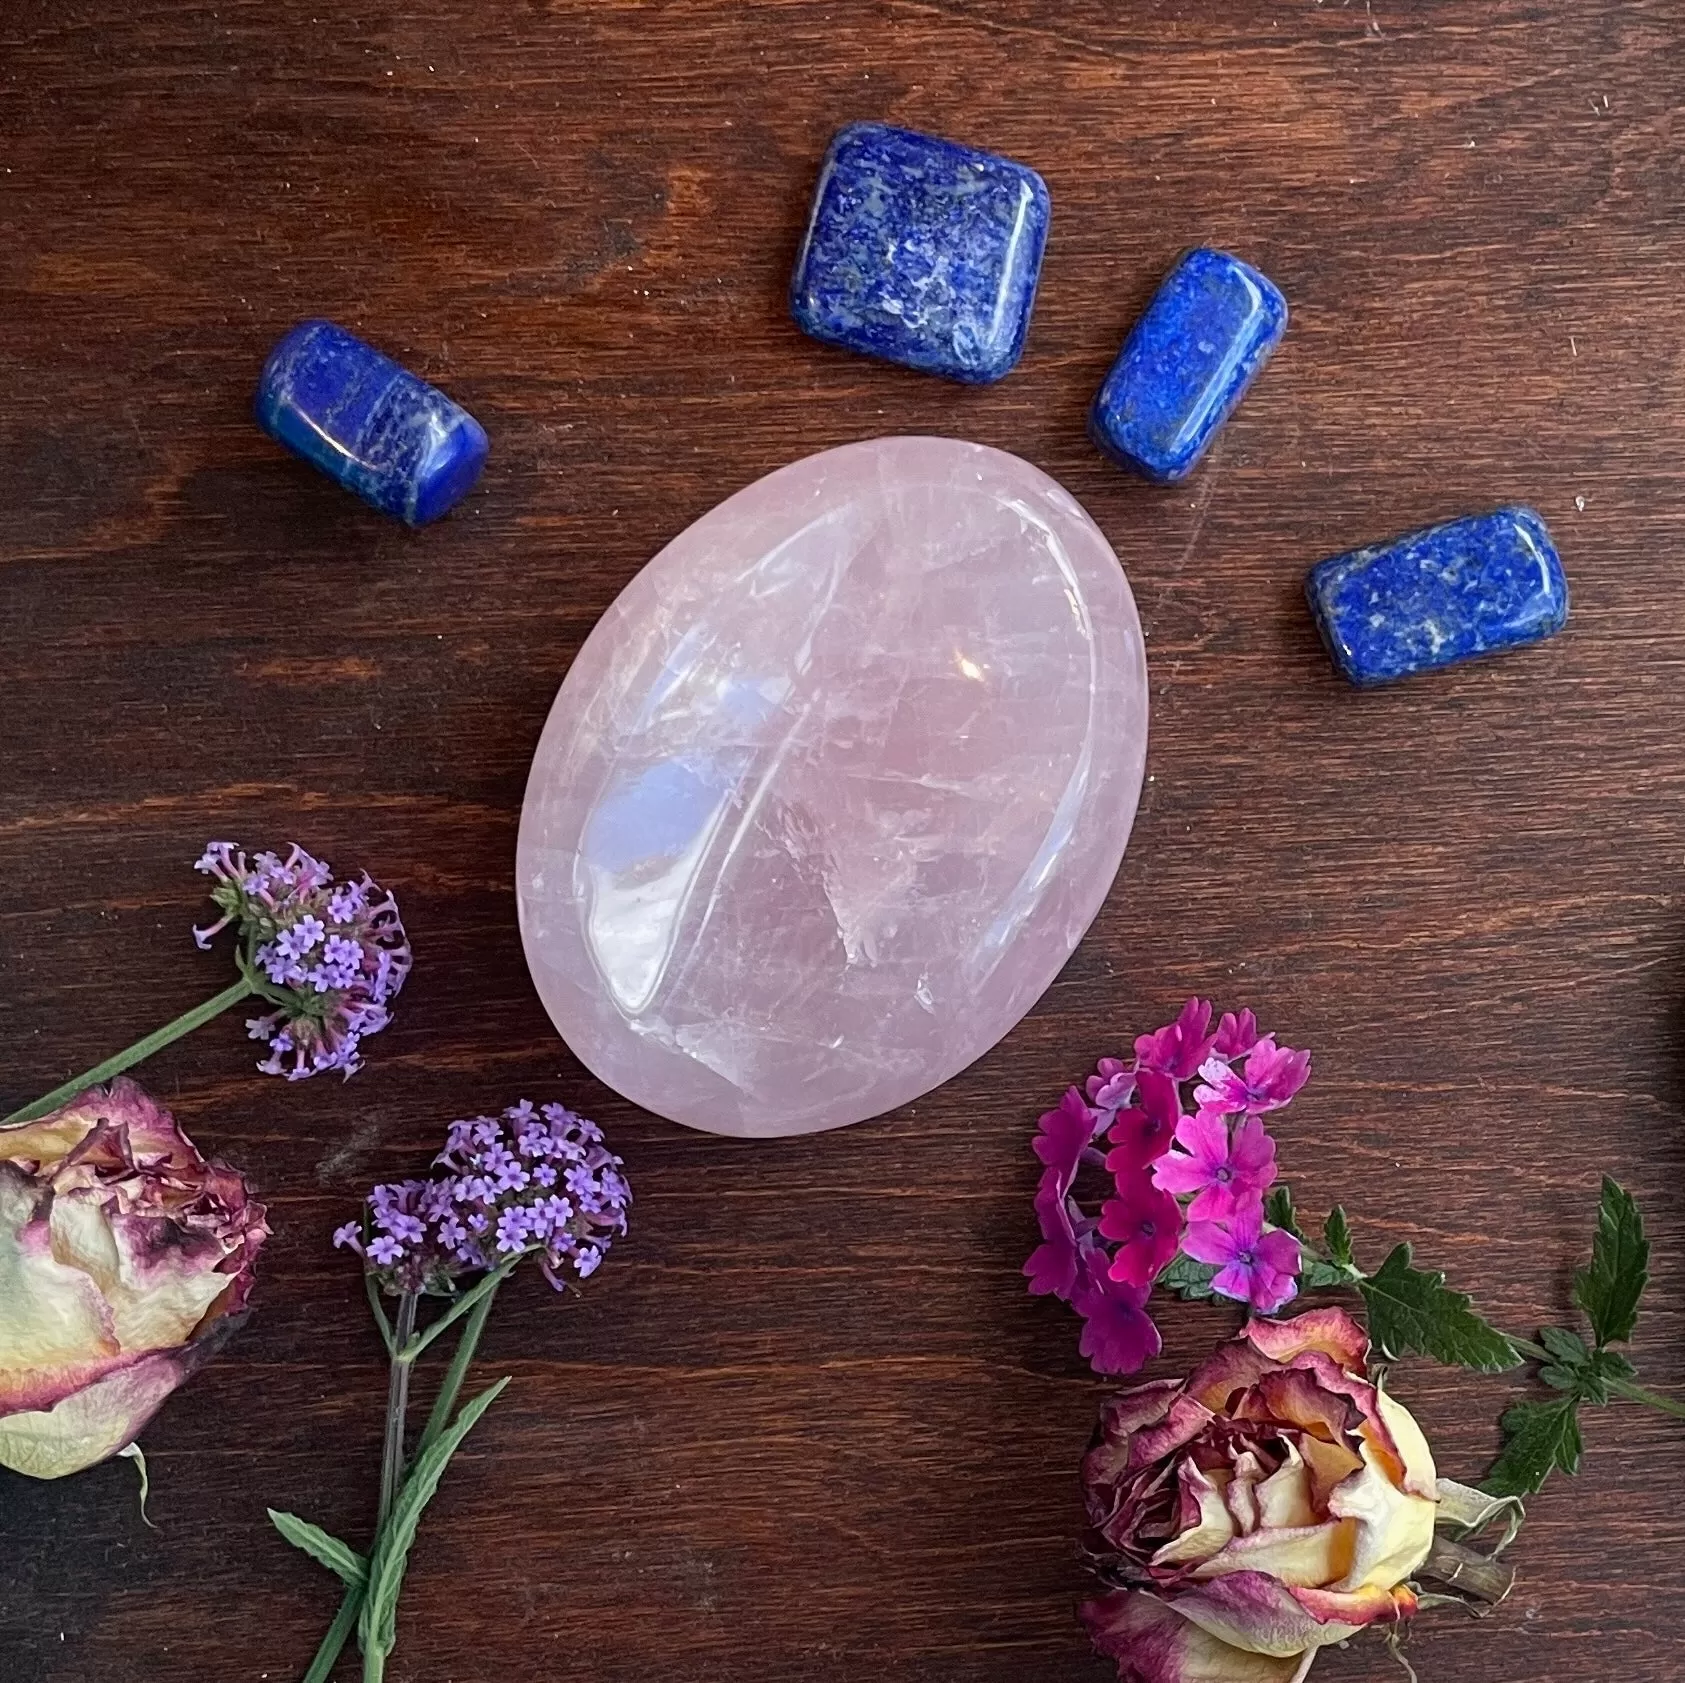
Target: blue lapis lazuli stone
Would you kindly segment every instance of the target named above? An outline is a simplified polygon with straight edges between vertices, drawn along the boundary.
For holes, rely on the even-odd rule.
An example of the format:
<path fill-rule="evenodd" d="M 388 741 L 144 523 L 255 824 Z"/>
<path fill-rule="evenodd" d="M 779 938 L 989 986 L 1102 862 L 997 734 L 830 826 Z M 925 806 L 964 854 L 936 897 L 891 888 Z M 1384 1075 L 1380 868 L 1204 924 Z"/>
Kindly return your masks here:
<path fill-rule="evenodd" d="M 792 283 L 791 309 L 798 326 L 818 340 L 961 381 L 987 384 L 1005 376 L 1019 360 L 1027 334 L 1050 218 L 1047 186 L 1034 170 L 1006 158 L 927 135 L 871 122 L 842 128 L 828 148 Z"/>
<path fill-rule="evenodd" d="M 257 420 L 269 434 L 380 511 L 413 526 L 441 517 L 474 486 L 486 458 L 489 439 L 477 421 L 454 401 L 345 330 L 326 320 L 300 322 L 275 345 L 262 371 L 255 403 Z"/>
<path fill-rule="evenodd" d="M 1309 571 L 1306 588 L 1313 615 L 1337 667 L 1352 682 L 1366 687 L 1548 637 L 1565 625 L 1569 607 L 1568 587 L 1559 557 L 1541 516 L 1527 507 L 1513 507 L 1465 518 L 1325 560 Z"/>
<path fill-rule="evenodd" d="M 1169 273 L 1128 337 L 1092 406 L 1089 431 L 1096 445 L 1113 460 L 1157 483 L 1175 483 L 1191 471 L 1284 335 L 1288 317 L 1287 301 L 1264 274 L 1227 253 L 1201 247 L 1186 253 Z"/>

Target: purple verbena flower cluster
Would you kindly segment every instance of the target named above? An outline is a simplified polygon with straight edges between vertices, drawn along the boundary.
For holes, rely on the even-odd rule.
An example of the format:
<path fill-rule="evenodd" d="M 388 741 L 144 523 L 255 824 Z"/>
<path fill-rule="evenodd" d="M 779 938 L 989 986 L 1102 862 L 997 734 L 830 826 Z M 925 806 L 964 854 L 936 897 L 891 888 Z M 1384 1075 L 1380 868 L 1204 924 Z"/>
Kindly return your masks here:
<path fill-rule="evenodd" d="M 1209 1290 L 1271 1315 L 1296 1296 L 1301 1257 L 1297 1240 L 1265 1221 L 1264 1194 L 1276 1178 L 1276 1145 L 1260 1117 L 1289 1103 L 1308 1079 L 1310 1053 L 1277 1046 L 1273 1036 L 1260 1035 L 1252 1012 L 1224 1014 L 1213 1032 L 1209 1002 L 1189 999 L 1175 1022 L 1136 1040 L 1134 1060 L 1103 1059 L 1083 1088 L 1071 1087 L 1057 1108 L 1041 1116 L 1034 1147 L 1045 1168 L 1034 1200 L 1043 1241 L 1024 1266 L 1032 1293 L 1058 1295 L 1085 1319 L 1081 1349 L 1099 1373 L 1134 1372 L 1159 1352 L 1160 1338 L 1145 1306 L 1155 1281 L 1180 1253 L 1210 1270 Z M 1084 1164 L 1108 1171 L 1112 1188 L 1097 1217 L 1084 1213 L 1072 1190 Z M 1182 1087 L 1192 1083 L 1194 1112 L 1185 1114 Z"/>
<path fill-rule="evenodd" d="M 333 1243 L 355 1250 L 389 1291 L 451 1293 L 460 1274 L 485 1270 L 529 1254 L 538 1254 L 545 1277 L 558 1290 L 597 1271 L 615 1237 L 626 1232 L 631 1193 L 622 1161 L 606 1148 L 600 1128 L 557 1103 L 537 1107 L 524 1099 L 496 1117 L 484 1116 L 453 1122 L 431 1178 L 378 1185 L 369 1194 L 362 1217 L 336 1230 Z"/>
<path fill-rule="evenodd" d="M 394 899 L 364 874 L 359 881 L 335 882 L 330 866 L 295 845 L 286 859 L 265 850 L 250 860 L 230 842 L 212 842 L 195 868 L 217 879 L 211 896 L 223 915 L 214 925 L 193 932 L 201 949 L 230 924 L 237 925 L 243 941 L 242 969 L 262 997 L 277 1007 L 273 1012 L 248 1020 L 248 1033 L 270 1049 L 259 1070 L 295 1080 L 336 1069 L 348 1076 L 361 1066 L 360 1042 L 390 1022 L 390 1006 L 409 973 L 413 955 Z"/>

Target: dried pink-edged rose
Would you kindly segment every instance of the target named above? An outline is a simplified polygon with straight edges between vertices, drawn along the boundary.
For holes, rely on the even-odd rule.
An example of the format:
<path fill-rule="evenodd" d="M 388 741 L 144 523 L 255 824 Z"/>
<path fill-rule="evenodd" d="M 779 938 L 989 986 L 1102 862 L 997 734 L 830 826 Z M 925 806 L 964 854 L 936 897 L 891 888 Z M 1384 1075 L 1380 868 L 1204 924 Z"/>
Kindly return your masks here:
<path fill-rule="evenodd" d="M 1283 1322 L 1252 1321 L 1187 1380 L 1148 1384 L 1109 1399 L 1083 1469 L 1091 1564 L 1109 1588 L 1080 1609 L 1095 1647 L 1118 1662 L 1120 1683 L 1299 1683 L 1321 1647 L 1346 1640 L 1370 1624 L 1397 1622 L 1414 1614 L 1418 1598 L 1409 1583 L 1433 1547 L 1437 1476 L 1430 1448 L 1411 1414 L 1368 1378 L 1366 1334 L 1344 1311 L 1330 1307 Z"/>
<path fill-rule="evenodd" d="M 33 1477 L 54 1478 L 84 1469 L 127 1447 L 171 1393 L 237 1324 L 252 1286 L 255 1257 L 269 1231 L 263 1210 L 238 1172 L 202 1157 L 171 1116 L 127 1078 L 87 1091 L 43 1119 L 0 1129 L 0 1464 Z"/>

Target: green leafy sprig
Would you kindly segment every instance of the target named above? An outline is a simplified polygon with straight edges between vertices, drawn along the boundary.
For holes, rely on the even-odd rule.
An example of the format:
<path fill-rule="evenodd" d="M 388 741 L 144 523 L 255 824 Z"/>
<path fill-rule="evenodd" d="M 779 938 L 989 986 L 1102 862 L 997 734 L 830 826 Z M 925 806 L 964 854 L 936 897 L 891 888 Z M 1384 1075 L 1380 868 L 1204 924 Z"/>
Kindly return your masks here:
<path fill-rule="evenodd" d="M 1615 1396 L 1685 1418 L 1685 1405 L 1636 1384 L 1632 1361 L 1609 1346 L 1631 1340 L 1648 1280 L 1649 1246 L 1640 1212 L 1630 1194 L 1610 1177 L 1604 1176 L 1591 1264 L 1575 1272 L 1574 1299 L 1589 1324 L 1591 1343 L 1575 1330 L 1558 1326 L 1540 1328 L 1537 1341 L 1510 1340 L 1523 1355 L 1540 1363 L 1538 1378 L 1559 1394 L 1546 1400 L 1515 1403 L 1503 1416 L 1504 1445 L 1483 1486 L 1495 1495 L 1523 1495 L 1539 1489 L 1552 1470 L 1577 1473 L 1583 1448 L 1579 1413 L 1583 1405 L 1604 1406 Z"/>
<path fill-rule="evenodd" d="M 512 1271 L 505 1266 L 491 1272 L 422 1333 L 415 1332 L 413 1295 L 407 1294 L 400 1311 L 398 1335 L 393 1334 L 375 1300 L 382 1331 L 386 1334 L 394 1382 L 389 1391 L 387 1449 L 382 1468 L 382 1500 L 374 1544 L 367 1555 L 299 1516 L 270 1509 L 269 1517 L 284 1538 L 340 1578 L 345 1586 L 341 1607 L 305 1676 L 304 1683 L 326 1683 L 347 1641 L 356 1632 L 363 1655 L 365 1683 L 378 1683 L 396 1640 L 396 1613 L 409 1553 L 423 1512 L 437 1490 L 449 1460 L 510 1380 L 502 1378 L 457 1410 L 457 1401 L 498 1288 Z M 428 1345 L 466 1313 L 467 1320 L 414 1454 L 406 1464 L 403 1457 L 403 1424 L 411 1367 Z"/>
<path fill-rule="evenodd" d="M 1372 1273 L 1358 1265 L 1347 1213 L 1336 1205 L 1324 1224 L 1320 1243 L 1306 1236 L 1287 1185 L 1274 1186 L 1266 1199 L 1265 1219 L 1298 1239 L 1302 1250 L 1301 1291 L 1350 1290 L 1362 1297 L 1373 1347 L 1384 1360 L 1423 1355 L 1449 1366 L 1485 1373 L 1509 1372 L 1528 1361 L 1538 1362 L 1537 1378 L 1557 1395 L 1514 1403 L 1502 1416 L 1503 1448 L 1481 1487 L 1493 1497 L 1518 1497 L 1538 1491 L 1552 1470 L 1577 1473 L 1584 1447 L 1578 1411 L 1585 1405 L 1604 1406 L 1615 1396 L 1685 1419 L 1685 1404 L 1636 1384 L 1632 1361 L 1609 1346 L 1631 1340 L 1648 1278 L 1649 1245 L 1635 1201 L 1616 1181 L 1605 1175 L 1590 1263 L 1575 1274 L 1574 1299 L 1588 1321 L 1591 1338 L 1559 1325 L 1541 1328 L 1536 1341 L 1509 1336 L 1484 1319 L 1467 1295 L 1449 1288 L 1441 1272 L 1416 1266 L 1410 1244 L 1397 1244 Z M 1215 1268 L 1178 1255 L 1159 1282 L 1186 1299 L 1211 1299 Z"/>

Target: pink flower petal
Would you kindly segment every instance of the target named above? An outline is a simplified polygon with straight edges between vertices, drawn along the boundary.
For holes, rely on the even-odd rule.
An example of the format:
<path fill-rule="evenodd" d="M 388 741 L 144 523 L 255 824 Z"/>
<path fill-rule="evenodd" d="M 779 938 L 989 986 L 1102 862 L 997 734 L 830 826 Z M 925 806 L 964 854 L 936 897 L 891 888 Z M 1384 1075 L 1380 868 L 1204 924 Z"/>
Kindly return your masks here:
<path fill-rule="evenodd" d="M 1258 1192 L 1238 1181 L 1225 1184 L 1208 1182 L 1188 1206 L 1187 1212 L 1189 1220 L 1231 1223 L 1261 1201 Z"/>
<path fill-rule="evenodd" d="M 1244 1056 L 1252 1050 L 1259 1039 L 1255 1015 L 1251 1010 L 1246 1009 L 1237 1014 L 1225 1012 L 1220 1021 L 1219 1030 L 1213 1050 L 1216 1057 L 1229 1060 Z"/>
<path fill-rule="evenodd" d="M 1249 1116 L 1237 1128 L 1229 1147 L 1229 1161 L 1233 1167 L 1247 1175 L 1260 1190 L 1274 1180 L 1276 1172 L 1276 1143 L 1263 1124 L 1256 1116 Z"/>
<path fill-rule="evenodd" d="M 1118 1112 L 1114 1123 L 1107 1136 L 1115 1148 L 1106 1158 L 1106 1169 L 1115 1174 L 1148 1167 L 1168 1151 L 1173 1135 L 1174 1123 L 1167 1125 L 1143 1109 L 1128 1108 Z"/>
<path fill-rule="evenodd" d="M 1094 1136 L 1098 1118 L 1085 1102 L 1079 1089 L 1070 1087 L 1056 1108 L 1043 1114 L 1038 1121 L 1039 1132 L 1032 1143 L 1036 1154 L 1045 1165 L 1059 1174 L 1064 1189 L 1068 1189 L 1075 1176 L 1083 1152 Z"/>
<path fill-rule="evenodd" d="M 1111 1058 L 1102 1058 L 1098 1064 L 1096 1073 L 1088 1078 L 1085 1088 L 1090 1103 L 1101 1112 L 1115 1111 L 1129 1103 L 1134 1092 L 1136 1079 L 1133 1066 Z"/>
<path fill-rule="evenodd" d="M 1152 1034 L 1140 1037 L 1134 1042 L 1140 1069 L 1162 1073 L 1176 1080 L 1189 1080 L 1207 1057 L 1216 1037 L 1209 1032 L 1211 1009 L 1209 1002 L 1194 998 L 1185 1004 L 1177 1020 Z"/>
<path fill-rule="evenodd" d="M 1083 1272 L 1071 1302 L 1085 1322 L 1079 1348 L 1097 1373 L 1121 1375 L 1136 1372 L 1160 1352 L 1161 1342 L 1157 1327 L 1143 1309 L 1148 1293 L 1108 1279 L 1106 1258 L 1097 1248 L 1085 1253 Z"/>
<path fill-rule="evenodd" d="M 1229 1161 L 1229 1130 L 1226 1122 L 1221 1118 L 1197 1115 L 1182 1118 L 1178 1124 L 1175 1137 L 1176 1143 L 1189 1153 L 1197 1163 L 1212 1172 Z"/>
<path fill-rule="evenodd" d="M 1236 1252 L 1255 1250 L 1263 1233 L 1263 1217 L 1261 1200 L 1241 1207 L 1227 1225 Z"/>
<path fill-rule="evenodd" d="M 1200 1192 L 1210 1184 L 1210 1171 L 1192 1157 L 1179 1152 L 1169 1152 L 1151 1165 L 1154 1184 L 1165 1192 L 1182 1195 Z"/>
<path fill-rule="evenodd" d="M 1109 1278 L 1146 1289 L 1176 1254 L 1182 1222 L 1177 1201 L 1153 1187 L 1144 1174 L 1120 1185 L 1119 1196 L 1103 1205 L 1099 1227 L 1103 1236 L 1121 1241 L 1110 1265 Z"/>
<path fill-rule="evenodd" d="M 1226 1265 L 1233 1261 L 1239 1249 L 1227 1227 L 1215 1222 L 1194 1221 L 1189 1223 L 1183 1235 L 1181 1248 L 1190 1257 L 1197 1261 L 1213 1265 Z"/>
<path fill-rule="evenodd" d="M 1254 1279 L 1253 1271 L 1239 1263 L 1232 1263 L 1220 1271 L 1210 1282 L 1212 1291 L 1238 1302 L 1252 1303 Z"/>
<path fill-rule="evenodd" d="M 1077 1240 L 1072 1225 L 1069 1208 L 1055 1169 L 1049 1168 L 1044 1174 L 1035 1199 L 1035 1208 L 1044 1242 L 1032 1253 L 1021 1271 L 1030 1280 L 1029 1291 L 1035 1295 L 1053 1295 L 1068 1301 L 1077 1283 L 1079 1261 Z"/>
<path fill-rule="evenodd" d="M 1297 1295 L 1297 1281 L 1291 1274 L 1281 1273 L 1265 1265 L 1252 1270 L 1248 1297 L 1254 1309 L 1261 1314 L 1271 1314 L 1283 1307 Z"/>
<path fill-rule="evenodd" d="M 1293 1275 L 1299 1272 L 1301 1264 L 1301 1251 L 1299 1243 L 1291 1234 L 1279 1229 L 1272 1229 L 1261 1237 L 1256 1247 L 1256 1253 L 1264 1265 L 1278 1272 Z"/>
<path fill-rule="evenodd" d="M 1148 1114 L 1173 1130 L 1182 1114 L 1177 1081 L 1164 1074 L 1149 1070 L 1142 1070 L 1137 1078 L 1139 1104 Z"/>

